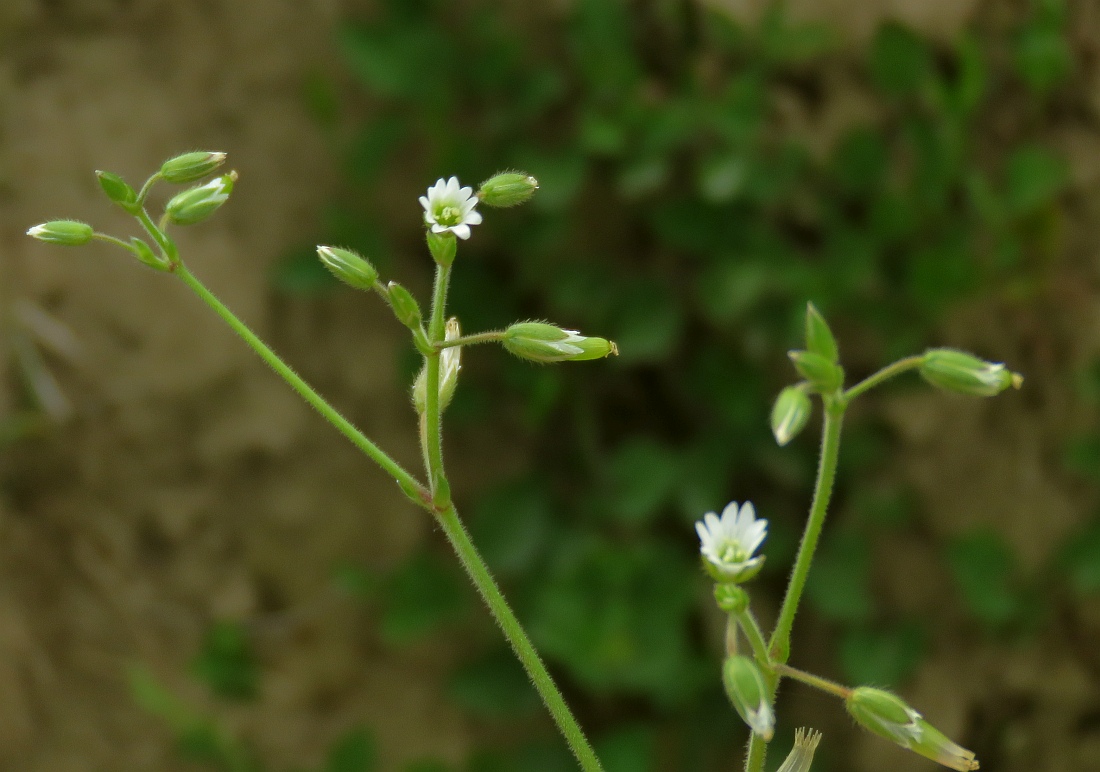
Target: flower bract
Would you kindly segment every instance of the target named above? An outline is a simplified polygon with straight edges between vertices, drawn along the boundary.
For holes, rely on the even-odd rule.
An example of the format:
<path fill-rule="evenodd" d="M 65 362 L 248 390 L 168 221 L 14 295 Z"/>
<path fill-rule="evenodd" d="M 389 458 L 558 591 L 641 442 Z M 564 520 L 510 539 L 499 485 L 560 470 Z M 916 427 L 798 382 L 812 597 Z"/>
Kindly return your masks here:
<path fill-rule="evenodd" d="M 470 226 L 480 224 L 483 216 L 474 209 L 478 201 L 470 187 L 460 187 L 457 177 L 452 177 L 445 181 L 441 177 L 419 200 L 425 211 L 425 223 L 430 226 L 431 231 L 438 234 L 450 232 L 461 239 L 468 239 L 471 234 Z"/>
<path fill-rule="evenodd" d="M 717 581 L 741 581 L 749 579 L 757 573 L 763 564 L 764 556 L 752 557 L 766 537 L 767 520 L 756 518 L 753 506 L 749 501 L 740 506 L 736 502 L 731 502 L 724 509 L 720 518 L 713 512 L 706 513 L 703 519 L 695 524 L 701 543 L 700 550 L 706 568 Z"/>

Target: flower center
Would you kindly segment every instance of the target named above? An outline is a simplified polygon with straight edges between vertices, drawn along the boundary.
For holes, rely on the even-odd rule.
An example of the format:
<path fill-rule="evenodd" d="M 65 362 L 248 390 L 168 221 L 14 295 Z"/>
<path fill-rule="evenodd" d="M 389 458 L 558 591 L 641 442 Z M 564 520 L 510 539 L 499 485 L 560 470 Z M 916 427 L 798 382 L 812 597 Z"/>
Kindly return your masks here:
<path fill-rule="evenodd" d="M 460 208 L 452 205 L 446 205 L 441 207 L 437 210 L 436 219 L 439 224 L 447 226 L 458 224 L 461 220 L 462 213 Z"/>
<path fill-rule="evenodd" d="M 748 557 L 740 542 L 734 541 L 729 541 L 724 543 L 718 551 L 718 555 L 724 563 L 734 564 L 744 562 Z"/>

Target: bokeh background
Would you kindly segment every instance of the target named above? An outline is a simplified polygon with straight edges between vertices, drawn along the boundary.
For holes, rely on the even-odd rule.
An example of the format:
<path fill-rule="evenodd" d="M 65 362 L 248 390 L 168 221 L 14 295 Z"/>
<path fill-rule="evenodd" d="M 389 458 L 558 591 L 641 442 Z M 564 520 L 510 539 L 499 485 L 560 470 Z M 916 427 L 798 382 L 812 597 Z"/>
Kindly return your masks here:
<path fill-rule="evenodd" d="M 574 366 L 532 367 L 488 348 L 470 349 L 447 423 L 446 451 L 458 499 L 478 542 L 613 772 L 738 769 L 745 733 L 717 684 L 723 629 L 698 564 L 692 521 L 732 499 L 751 499 L 771 524 L 767 568 L 752 590 L 759 616 L 771 622 L 809 501 L 817 429 L 778 450 L 766 429 L 771 399 L 793 376 L 784 351 L 797 346 L 804 302 L 812 299 L 831 320 L 852 379 L 929 345 L 959 345 L 1025 373 L 1025 389 L 990 401 L 949 397 L 908 379 L 861 399 L 847 423 L 837 495 L 794 642 L 792 663 L 845 682 L 894 687 L 992 770 L 1100 770 L 1100 290 L 1096 252 L 1100 173 L 1100 5 L 1082 0 L 792 0 L 783 7 L 753 0 L 382 1 L 6 0 L 0 7 L 0 719 L 0 767 L 6 770 L 291 770 L 420 772 L 573 769 L 567 753 L 432 523 L 268 371 L 185 287 L 101 245 L 67 252 L 25 239 L 26 227 L 52 217 L 79 217 L 120 236 L 136 232 L 100 195 L 92 170 L 106 168 L 138 184 L 167 157 L 191 149 L 225 150 L 241 177 L 231 202 L 209 222 L 177 233 L 190 267 L 346 414 L 410 468 L 416 466 L 415 421 L 405 392 L 417 361 L 403 331 L 375 298 L 340 288 L 315 263 L 314 243 L 358 247 L 389 277 L 423 292 L 431 279 L 416 196 L 441 174 L 475 183 L 501 168 L 523 168 L 541 179 L 542 190 L 524 209 L 491 212 L 458 256 L 452 305 L 468 332 L 537 317 L 618 340 L 620 358 Z M 831 698 L 785 685 L 773 765 L 801 724 L 826 732 L 814 770 L 931 770 L 934 765 L 856 730 Z"/>

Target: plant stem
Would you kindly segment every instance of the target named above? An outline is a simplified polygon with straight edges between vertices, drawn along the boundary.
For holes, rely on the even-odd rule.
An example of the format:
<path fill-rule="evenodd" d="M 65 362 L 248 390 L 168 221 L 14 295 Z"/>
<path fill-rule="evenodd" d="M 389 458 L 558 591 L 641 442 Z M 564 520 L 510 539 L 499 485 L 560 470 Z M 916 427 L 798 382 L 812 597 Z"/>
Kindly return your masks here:
<path fill-rule="evenodd" d="M 449 340 L 444 340 L 434 343 L 437 348 L 441 349 L 458 346 L 471 345 L 492 342 L 498 342 L 504 338 L 504 331 L 487 331 L 484 332 L 463 336 Z"/>
<path fill-rule="evenodd" d="M 744 632 L 756 659 L 761 666 L 772 667 L 774 663 L 769 660 L 767 645 L 760 627 L 750 609 L 746 608 L 745 610 L 736 615 L 737 621 Z"/>
<path fill-rule="evenodd" d="M 426 444 L 424 455 L 428 465 L 427 473 L 433 498 L 441 493 L 440 486 L 447 486 L 442 457 L 441 423 L 439 393 L 440 371 L 440 353 L 437 347 L 434 352 L 425 354 L 426 385 L 424 422 L 426 431 L 421 434 Z M 434 346 L 445 340 L 445 311 L 450 272 L 450 266 L 437 264 L 429 324 L 427 333 L 429 342 Z M 449 493 L 442 501 L 436 501 L 436 506 L 444 506 L 449 503 Z"/>
<path fill-rule="evenodd" d="M 906 371 L 917 368 L 923 360 L 923 356 L 912 356 L 897 361 L 885 367 L 853 386 L 843 393 L 843 399 L 845 403 L 850 403 L 852 399 L 891 378 Z"/>
<path fill-rule="evenodd" d="M 437 518 L 466 571 L 522 664 L 584 772 L 603 772 L 600 762 L 530 640 L 500 591 L 462 524 L 454 507 L 450 505 Z"/>
<path fill-rule="evenodd" d="M 843 414 L 847 403 L 843 398 L 825 397 L 824 424 L 817 478 L 810 512 L 775 629 L 769 642 L 769 652 L 773 661 L 784 664 L 789 658 L 790 637 L 794 619 L 809 573 L 813 556 L 822 530 L 836 474 Z"/>
<path fill-rule="evenodd" d="M 784 664 L 774 664 L 775 669 L 780 675 L 792 678 L 843 699 L 847 699 L 851 695 L 852 690 L 837 683 L 789 666 Z"/>
<path fill-rule="evenodd" d="M 363 434 L 330 405 L 283 361 L 192 274 L 188 271 L 181 261 L 175 264 L 175 273 L 186 284 L 232 328 L 263 360 L 330 423 L 364 453 L 395 479 L 407 496 L 420 498 L 422 503 L 427 500 L 428 493 L 417 480 Z"/>

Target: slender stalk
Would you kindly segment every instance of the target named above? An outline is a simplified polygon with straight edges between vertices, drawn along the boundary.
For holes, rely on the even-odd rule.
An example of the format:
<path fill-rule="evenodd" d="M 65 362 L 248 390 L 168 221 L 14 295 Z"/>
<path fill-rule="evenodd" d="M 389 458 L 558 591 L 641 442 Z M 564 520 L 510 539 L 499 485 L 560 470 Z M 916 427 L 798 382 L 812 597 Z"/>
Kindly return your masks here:
<path fill-rule="evenodd" d="M 746 758 L 745 767 L 746 772 L 762 772 L 764 768 L 764 764 L 766 759 L 767 743 L 761 736 L 751 732 Z"/>
<path fill-rule="evenodd" d="M 852 690 L 832 681 L 783 664 L 775 664 L 776 671 L 782 676 L 789 677 L 843 699 L 847 699 L 851 695 Z"/>
<path fill-rule="evenodd" d="M 843 414 L 847 403 L 844 398 L 825 398 L 824 424 L 818 472 L 809 516 L 792 571 L 787 591 L 780 609 L 778 620 L 769 642 L 769 651 L 774 662 L 784 663 L 789 659 L 790 637 L 794 619 L 810 569 L 812 560 L 823 526 L 836 474 Z"/>
<path fill-rule="evenodd" d="M 115 237 L 105 234 L 97 232 L 93 234 L 93 238 L 99 241 L 112 244 L 121 247 L 131 254 L 134 252 L 134 248 L 129 244 Z"/>
<path fill-rule="evenodd" d="M 424 454 L 428 464 L 427 472 L 433 496 L 440 494 L 438 487 L 446 485 L 442 455 L 441 422 L 439 396 L 440 368 L 440 353 L 437 347 L 433 353 L 425 354 L 426 382 L 424 423 L 426 430 L 423 435 L 426 442 Z M 434 346 L 445 340 L 445 311 L 450 272 L 450 266 L 437 264 L 428 330 L 428 340 Z M 450 501 L 442 501 L 435 504 L 444 505 Z"/>
<path fill-rule="evenodd" d="M 498 342 L 504 338 L 504 331 L 487 331 L 451 339 L 439 341 L 434 343 L 435 347 L 441 349 L 457 346 L 472 345 L 491 342 Z"/>
<path fill-rule="evenodd" d="M 858 383 L 849 388 L 843 395 L 843 399 L 846 403 L 874 387 L 897 375 L 919 367 L 923 359 L 923 356 L 912 356 L 897 361 L 885 367 Z"/>
<path fill-rule="evenodd" d="M 743 630 L 755 657 L 759 664 L 766 667 L 773 667 L 768 655 L 767 645 L 760 627 L 751 610 L 747 609 L 736 615 L 737 622 Z"/>
<path fill-rule="evenodd" d="M 452 504 L 438 515 L 438 520 L 468 574 L 523 666 L 584 772 L 602 772 L 602 767 L 592 748 L 530 640 L 500 591 L 462 524 Z"/>
<path fill-rule="evenodd" d="M 394 460 L 371 441 L 330 405 L 283 361 L 192 274 L 187 269 L 182 263 L 177 263 L 174 272 L 244 340 L 264 361 L 329 422 L 365 454 L 392 476 L 407 495 L 426 501 L 428 493 L 423 486 Z"/>

